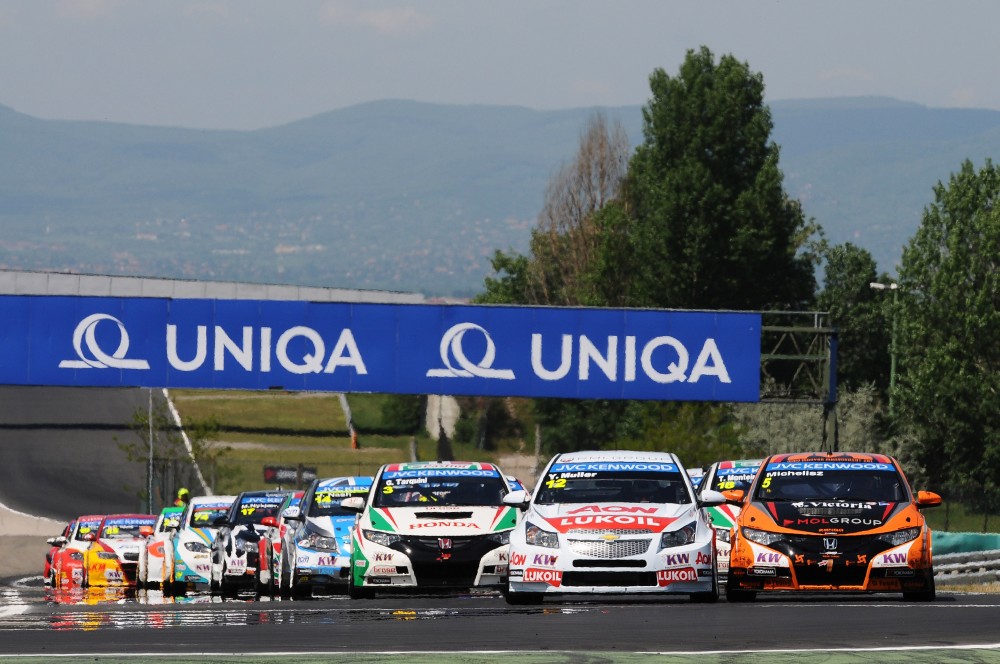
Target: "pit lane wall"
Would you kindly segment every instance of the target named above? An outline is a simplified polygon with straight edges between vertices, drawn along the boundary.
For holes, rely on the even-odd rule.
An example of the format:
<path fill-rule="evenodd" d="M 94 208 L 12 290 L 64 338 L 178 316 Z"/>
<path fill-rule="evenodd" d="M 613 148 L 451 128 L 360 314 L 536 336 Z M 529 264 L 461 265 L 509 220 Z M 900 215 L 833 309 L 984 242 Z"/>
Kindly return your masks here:
<path fill-rule="evenodd" d="M 969 533 L 935 532 L 932 535 L 936 584 L 940 586 L 995 583 L 1000 581 L 1000 533 Z"/>

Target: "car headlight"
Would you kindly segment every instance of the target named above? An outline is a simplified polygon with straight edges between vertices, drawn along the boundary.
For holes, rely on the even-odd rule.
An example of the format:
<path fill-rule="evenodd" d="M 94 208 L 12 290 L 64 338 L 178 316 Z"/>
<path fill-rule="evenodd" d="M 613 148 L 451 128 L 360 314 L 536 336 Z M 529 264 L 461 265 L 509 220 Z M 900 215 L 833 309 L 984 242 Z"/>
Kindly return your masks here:
<path fill-rule="evenodd" d="M 774 533 L 747 527 L 743 527 L 742 532 L 743 536 L 750 541 L 763 545 L 768 546 L 774 543 L 785 539 L 785 535 L 778 533 Z"/>
<path fill-rule="evenodd" d="M 717 540 L 724 543 L 729 544 L 731 540 L 731 536 L 729 528 L 716 528 L 715 532 Z"/>
<path fill-rule="evenodd" d="M 531 545 L 552 548 L 558 548 L 559 544 L 557 534 L 543 529 L 530 522 L 526 522 L 525 529 L 525 537 L 526 543 Z"/>
<path fill-rule="evenodd" d="M 671 548 L 690 544 L 695 541 L 696 529 L 695 524 L 691 523 L 683 527 L 674 531 L 664 532 L 661 536 L 660 549 Z"/>
<path fill-rule="evenodd" d="M 84 557 L 82 552 L 78 551 L 71 551 L 69 555 L 70 559 L 82 561 Z"/>
<path fill-rule="evenodd" d="M 497 542 L 503 545 L 509 544 L 511 531 L 507 530 L 502 532 L 494 533 L 488 536 L 487 539 L 491 541 Z"/>
<path fill-rule="evenodd" d="M 189 551 L 193 553 L 209 553 L 210 549 L 207 545 L 201 542 L 195 541 L 184 543 L 184 548 Z"/>
<path fill-rule="evenodd" d="M 920 533 L 920 527 L 914 527 L 877 535 L 876 539 L 887 543 L 893 546 L 901 545 L 918 537 Z"/>
<path fill-rule="evenodd" d="M 367 540 L 382 546 L 388 547 L 401 540 L 401 536 L 397 534 L 371 530 L 362 529 L 362 536 Z"/>
<path fill-rule="evenodd" d="M 309 533 L 298 541 L 298 545 L 305 548 L 332 551 L 337 551 L 338 547 L 336 539 L 332 537 L 323 536 L 316 533 Z M 366 534 L 366 539 L 373 539 Z M 366 531 L 369 533 L 373 531 Z"/>
<path fill-rule="evenodd" d="M 97 558 L 104 560 L 117 560 L 118 556 L 113 552 L 101 551 L 97 553 Z"/>

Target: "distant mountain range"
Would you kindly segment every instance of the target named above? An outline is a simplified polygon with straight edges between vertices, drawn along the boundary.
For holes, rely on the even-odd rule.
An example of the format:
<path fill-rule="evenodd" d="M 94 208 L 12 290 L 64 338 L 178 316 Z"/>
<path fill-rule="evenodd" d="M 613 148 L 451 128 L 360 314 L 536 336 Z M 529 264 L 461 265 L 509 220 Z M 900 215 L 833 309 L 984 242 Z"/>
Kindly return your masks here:
<path fill-rule="evenodd" d="M 0 105 L 0 268 L 224 280 L 422 292 L 430 296 L 468 296 L 481 290 L 494 249 L 525 251 L 549 179 L 575 152 L 593 107 L 544 112 L 515 107 L 441 105 L 390 100 L 357 105 L 273 128 L 254 131 L 210 131 L 108 123 L 41 120 Z M 885 98 L 837 98 L 771 102 L 786 188 L 823 227 L 830 242 L 852 242 L 871 251 L 882 270 L 892 272 L 938 182 L 947 180 L 967 157 L 980 167 L 986 158 L 1000 153 L 1000 111 L 935 109 Z M 623 124 L 634 145 L 642 141 L 641 106 L 600 109 Z"/>

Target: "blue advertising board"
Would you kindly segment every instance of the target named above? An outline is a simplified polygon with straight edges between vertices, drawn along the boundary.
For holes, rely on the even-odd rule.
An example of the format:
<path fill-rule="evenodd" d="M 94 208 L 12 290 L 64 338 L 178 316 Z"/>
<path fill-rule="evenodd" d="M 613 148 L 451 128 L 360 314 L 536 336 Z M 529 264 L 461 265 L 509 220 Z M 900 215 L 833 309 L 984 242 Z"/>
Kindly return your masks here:
<path fill-rule="evenodd" d="M 760 315 L 755 313 L 539 307 L 342 303 L 112 297 L 0 296 L 0 383 L 14 385 L 87 386 L 247 389 L 617 399 L 757 402 L 760 390 Z"/>

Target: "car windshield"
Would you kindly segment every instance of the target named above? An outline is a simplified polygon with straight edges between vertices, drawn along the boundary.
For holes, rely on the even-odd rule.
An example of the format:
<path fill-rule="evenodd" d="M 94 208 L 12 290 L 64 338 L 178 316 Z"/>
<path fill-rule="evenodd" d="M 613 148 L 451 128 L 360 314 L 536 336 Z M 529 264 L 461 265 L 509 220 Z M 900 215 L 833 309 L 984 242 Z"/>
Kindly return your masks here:
<path fill-rule="evenodd" d="M 736 462 L 725 465 L 721 464 L 715 471 L 710 484 L 704 488 L 718 491 L 733 490 L 741 490 L 745 492 L 749 490 L 756 473 L 760 466 L 760 463 L 744 464 Z"/>
<path fill-rule="evenodd" d="M 108 520 L 104 522 L 100 533 L 99 538 L 106 539 L 136 538 L 141 536 L 139 531 L 142 526 L 154 526 L 156 518 L 151 516 L 149 519 L 141 519 L 135 518 Z"/>
<path fill-rule="evenodd" d="M 755 499 L 762 501 L 822 501 L 839 500 L 861 502 L 899 502 L 907 500 L 907 493 L 902 478 L 891 464 L 871 463 L 853 464 L 860 467 L 856 469 L 843 469 L 831 468 L 832 464 L 802 462 L 798 463 L 772 463 L 762 470 L 761 480 L 756 490 Z"/>
<path fill-rule="evenodd" d="M 344 509 L 340 504 L 343 499 L 354 497 L 367 497 L 369 487 L 340 488 L 328 490 L 319 490 L 315 493 L 307 515 L 309 517 L 355 516 L 355 512 Z"/>
<path fill-rule="evenodd" d="M 376 507 L 410 506 L 417 507 L 429 505 L 442 506 L 500 506 L 508 490 L 499 472 L 488 470 L 434 469 L 387 471 L 380 476 L 374 501 Z"/>
<path fill-rule="evenodd" d="M 587 462 L 583 463 L 557 463 L 552 465 L 543 478 L 535 500 L 536 504 L 596 503 L 611 502 L 684 504 L 692 501 L 681 470 L 674 463 L 654 462 Z"/>
<path fill-rule="evenodd" d="M 88 535 L 95 534 L 101 524 L 101 520 L 92 520 L 88 521 L 80 521 L 74 539 L 82 541 Z"/>
<path fill-rule="evenodd" d="M 260 524 L 263 519 L 269 516 L 276 517 L 282 504 L 286 497 L 285 493 L 247 496 L 242 498 L 237 506 L 232 520 L 235 525 L 243 525 Z"/>
<path fill-rule="evenodd" d="M 192 511 L 188 523 L 190 527 L 198 528 L 211 527 L 216 518 L 227 513 L 230 508 L 228 504 L 197 506 Z"/>

